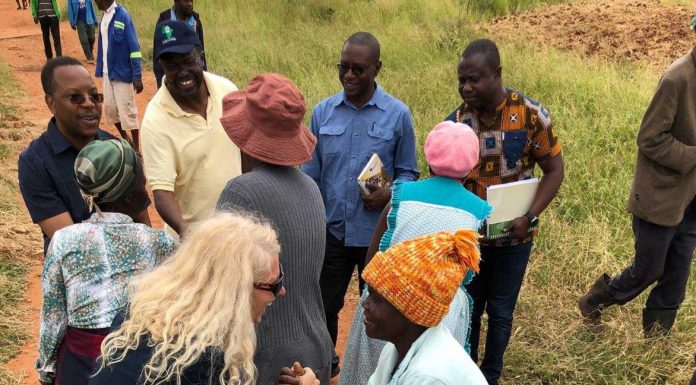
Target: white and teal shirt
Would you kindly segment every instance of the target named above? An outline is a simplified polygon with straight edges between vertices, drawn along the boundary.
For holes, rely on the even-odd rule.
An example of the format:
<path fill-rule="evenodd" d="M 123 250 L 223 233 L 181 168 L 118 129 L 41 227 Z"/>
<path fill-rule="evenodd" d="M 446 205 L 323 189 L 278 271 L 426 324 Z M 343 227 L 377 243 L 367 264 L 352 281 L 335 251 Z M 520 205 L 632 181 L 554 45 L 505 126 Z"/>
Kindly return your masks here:
<path fill-rule="evenodd" d="M 487 381 L 475 363 L 450 333 L 446 326 L 441 324 L 428 329 L 414 342 L 402 361 L 398 364 L 398 354 L 395 346 L 391 343 L 387 343 L 382 351 L 375 371 L 368 381 L 368 385 L 488 385 Z"/>
<path fill-rule="evenodd" d="M 68 326 L 83 329 L 98 329 L 110 327 L 114 317 L 127 303 L 127 287 L 131 278 L 139 273 L 151 270 L 166 256 L 172 253 L 177 247 L 177 242 L 163 231 L 141 224 L 135 224 L 129 216 L 118 213 L 95 213 L 85 222 L 69 226 L 56 232 L 48 248 L 42 276 L 42 304 L 40 322 L 39 357 L 36 366 L 41 381 L 52 382 L 55 375 L 55 365 L 59 347 Z"/>

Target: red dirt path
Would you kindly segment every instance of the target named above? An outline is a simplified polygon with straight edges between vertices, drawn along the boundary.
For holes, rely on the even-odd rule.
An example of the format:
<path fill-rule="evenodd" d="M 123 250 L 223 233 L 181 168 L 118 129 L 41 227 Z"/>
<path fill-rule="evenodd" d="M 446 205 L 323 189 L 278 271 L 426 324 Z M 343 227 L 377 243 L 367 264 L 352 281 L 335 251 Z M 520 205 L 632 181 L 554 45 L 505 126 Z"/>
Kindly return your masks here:
<path fill-rule="evenodd" d="M 40 82 L 40 70 L 45 61 L 41 34 L 39 26 L 35 25 L 28 10 L 21 11 L 15 10 L 15 3 L 7 0 L 0 3 L 0 13 L 6 16 L 0 27 L 0 55 L 10 66 L 13 74 L 21 85 L 26 96 L 12 102 L 18 111 L 18 115 L 28 127 L 31 138 L 39 136 L 45 128 L 46 123 L 51 116 L 43 101 L 43 94 Z M 28 310 L 28 318 L 25 325 L 31 337 L 18 354 L 4 366 L 19 379 L 18 385 L 39 385 L 33 365 L 37 355 L 38 323 L 41 299 L 41 290 L 40 286 L 42 254 L 39 250 L 33 250 L 27 254 L 26 258 L 36 261 L 29 270 L 25 305 Z M 94 66 L 87 63 L 84 59 L 76 32 L 72 30 L 67 22 L 63 22 L 60 27 L 63 54 L 81 59 L 90 72 L 94 73 Z M 339 351 L 341 351 L 349 330 L 358 294 L 353 290 L 346 301 L 346 307 L 341 318 L 341 332 L 339 338 Z M 151 72 L 144 72 L 143 77 L 145 88 L 143 92 L 136 97 L 141 120 L 147 103 L 156 91 L 154 78 Z M 162 228 L 162 222 L 152 205 L 149 213 L 155 227 Z M 102 125 L 103 128 L 118 136 L 116 129 Z M 150 39 L 141 39 L 142 44 L 150 44 Z M 100 89 L 101 79 L 95 79 Z M 38 227 L 34 226 L 32 231 L 39 232 Z M 25 220 L 30 223 L 28 215 Z"/>

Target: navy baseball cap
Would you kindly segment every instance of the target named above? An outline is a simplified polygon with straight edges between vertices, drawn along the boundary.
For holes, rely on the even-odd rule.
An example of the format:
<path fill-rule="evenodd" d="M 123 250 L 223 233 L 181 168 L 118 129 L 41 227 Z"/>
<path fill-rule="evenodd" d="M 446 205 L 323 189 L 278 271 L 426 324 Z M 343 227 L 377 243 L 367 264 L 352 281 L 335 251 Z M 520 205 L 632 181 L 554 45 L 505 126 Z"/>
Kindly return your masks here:
<path fill-rule="evenodd" d="M 186 23 L 174 20 L 166 20 L 157 25 L 155 31 L 155 52 L 157 53 L 155 59 L 157 59 L 163 54 L 168 53 L 187 54 L 196 46 L 203 47 L 196 32 L 189 27 Z"/>

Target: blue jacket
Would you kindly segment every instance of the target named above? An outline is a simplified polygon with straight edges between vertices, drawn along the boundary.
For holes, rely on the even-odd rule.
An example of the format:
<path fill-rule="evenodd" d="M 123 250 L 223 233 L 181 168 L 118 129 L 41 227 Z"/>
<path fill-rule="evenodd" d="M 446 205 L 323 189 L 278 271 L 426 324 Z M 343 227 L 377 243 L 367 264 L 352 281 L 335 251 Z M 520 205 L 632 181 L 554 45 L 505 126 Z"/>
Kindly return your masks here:
<path fill-rule="evenodd" d="M 141 79 L 142 68 L 141 64 L 142 56 L 135 28 L 130 15 L 121 5 L 117 5 L 115 11 L 113 18 L 108 27 L 108 43 L 107 59 L 109 80 L 114 80 L 129 83 Z M 103 77 L 103 51 L 101 33 L 100 34 L 98 41 L 98 48 L 96 72 L 96 77 Z"/>
<path fill-rule="evenodd" d="M 68 0 L 68 11 L 69 21 L 72 28 L 76 25 L 79 8 L 79 0 Z M 95 12 L 92 0 L 85 0 L 86 10 L 86 23 L 89 25 L 94 25 L 98 24 L 98 20 Z"/>

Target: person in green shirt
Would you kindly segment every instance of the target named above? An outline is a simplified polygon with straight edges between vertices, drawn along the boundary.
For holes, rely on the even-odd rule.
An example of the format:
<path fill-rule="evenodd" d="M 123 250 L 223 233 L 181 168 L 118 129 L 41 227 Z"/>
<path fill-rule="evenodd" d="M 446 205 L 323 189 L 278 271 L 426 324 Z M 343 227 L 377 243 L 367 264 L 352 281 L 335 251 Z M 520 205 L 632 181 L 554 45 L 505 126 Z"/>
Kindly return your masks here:
<path fill-rule="evenodd" d="M 35 24 L 40 24 L 42 33 L 45 52 L 47 60 L 53 59 L 53 51 L 51 45 L 50 38 L 52 35 L 56 56 L 62 56 L 62 51 L 61 47 L 59 23 L 61 15 L 60 10 L 55 0 L 31 0 L 31 10 L 33 19 Z"/>

